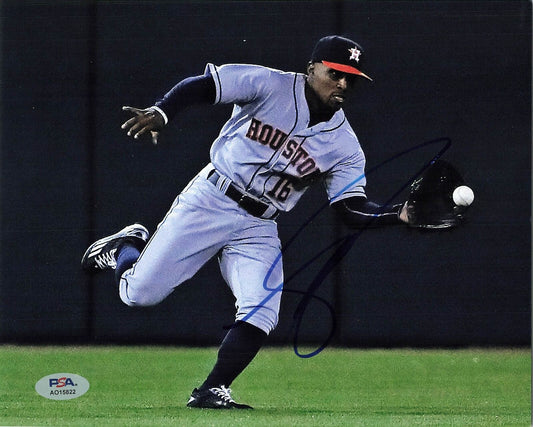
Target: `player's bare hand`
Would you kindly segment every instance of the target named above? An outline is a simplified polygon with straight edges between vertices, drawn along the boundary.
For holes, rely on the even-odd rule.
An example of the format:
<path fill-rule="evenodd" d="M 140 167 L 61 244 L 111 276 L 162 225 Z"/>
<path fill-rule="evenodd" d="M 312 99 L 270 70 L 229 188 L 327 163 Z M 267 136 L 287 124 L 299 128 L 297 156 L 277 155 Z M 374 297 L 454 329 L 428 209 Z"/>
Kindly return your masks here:
<path fill-rule="evenodd" d="M 133 114 L 133 117 L 122 124 L 121 128 L 127 131 L 127 135 L 136 139 L 149 132 L 151 136 L 152 142 L 155 146 L 158 142 L 159 131 L 164 127 L 165 123 L 164 119 L 160 113 L 156 109 L 150 108 L 141 109 L 128 106 L 123 106 L 122 109 Z"/>
<path fill-rule="evenodd" d="M 408 224 L 409 223 L 409 219 L 408 212 L 407 201 L 402 207 L 401 211 L 400 209 L 399 219 L 403 222 Z"/>

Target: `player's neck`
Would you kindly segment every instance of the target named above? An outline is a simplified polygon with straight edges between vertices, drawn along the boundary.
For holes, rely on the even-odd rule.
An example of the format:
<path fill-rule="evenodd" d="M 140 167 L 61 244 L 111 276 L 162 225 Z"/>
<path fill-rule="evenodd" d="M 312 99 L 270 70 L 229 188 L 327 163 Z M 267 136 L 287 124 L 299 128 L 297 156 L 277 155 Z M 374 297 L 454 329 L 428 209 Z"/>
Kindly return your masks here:
<path fill-rule="evenodd" d="M 310 114 L 310 118 L 308 127 L 311 127 L 318 123 L 323 122 L 329 121 L 335 112 L 330 109 L 325 107 L 314 91 L 306 81 L 305 88 L 305 96 L 309 110 Z"/>

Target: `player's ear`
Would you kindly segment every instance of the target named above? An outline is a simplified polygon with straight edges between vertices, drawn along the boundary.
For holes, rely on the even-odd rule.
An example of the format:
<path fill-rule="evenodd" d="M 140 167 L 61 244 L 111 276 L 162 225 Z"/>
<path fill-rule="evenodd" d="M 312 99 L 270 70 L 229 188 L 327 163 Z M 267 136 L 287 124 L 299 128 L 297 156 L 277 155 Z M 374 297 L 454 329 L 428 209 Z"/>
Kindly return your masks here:
<path fill-rule="evenodd" d="M 314 70 L 314 63 L 310 61 L 307 66 L 307 73 L 308 75 L 312 73 Z"/>

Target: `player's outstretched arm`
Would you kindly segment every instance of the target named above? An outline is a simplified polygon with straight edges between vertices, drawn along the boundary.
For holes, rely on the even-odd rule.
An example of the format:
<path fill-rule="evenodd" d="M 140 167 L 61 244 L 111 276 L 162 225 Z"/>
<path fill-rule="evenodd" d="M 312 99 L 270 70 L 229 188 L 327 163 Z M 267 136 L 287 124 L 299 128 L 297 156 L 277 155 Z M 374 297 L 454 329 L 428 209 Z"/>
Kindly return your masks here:
<path fill-rule="evenodd" d="M 142 109 L 127 106 L 123 106 L 123 110 L 132 113 L 133 117 L 131 118 L 122 125 L 122 129 L 126 130 L 128 136 L 132 136 L 136 139 L 143 135 L 150 132 L 154 145 L 157 144 L 160 130 L 173 118 L 181 111 L 190 106 L 197 104 L 212 104 L 215 98 L 216 90 L 212 76 L 206 73 L 205 75 L 190 77 L 183 80 L 176 85 L 160 100 L 156 102 L 154 106 Z"/>
<path fill-rule="evenodd" d="M 152 107 L 143 109 L 133 107 L 125 106 L 122 109 L 133 114 L 133 117 L 122 124 L 121 128 L 126 130 L 128 136 L 132 136 L 133 138 L 137 139 L 144 134 L 150 133 L 153 145 L 156 145 L 158 141 L 159 132 L 165 125 L 165 118 L 157 109 Z"/>
<path fill-rule="evenodd" d="M 366 199 L 366 197 L 351 197 L 331 204 L 333 208 L 340 217 L 344 223 L 352 227 L 358 228 L 363 227 L 375 227 L 394 224 L 407 223 L 408 219 L 405 204 L 398 204 L 390 206 L 382 206 Z"/>

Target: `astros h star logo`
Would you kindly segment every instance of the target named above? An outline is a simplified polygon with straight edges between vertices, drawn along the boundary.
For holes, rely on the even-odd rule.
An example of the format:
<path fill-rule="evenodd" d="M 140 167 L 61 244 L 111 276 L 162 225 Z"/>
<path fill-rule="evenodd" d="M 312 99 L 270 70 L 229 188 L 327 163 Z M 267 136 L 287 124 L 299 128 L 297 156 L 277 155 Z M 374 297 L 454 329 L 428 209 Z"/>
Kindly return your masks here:
<path fill-rule="evenodd" d="M 354 61 L 359 62 L 359 58 L 361 53 L 361 51 L 355 47 L 347 50 L 349 51 L 351 55 L 349 59 L 352 60 L 356 60 Z"/>

